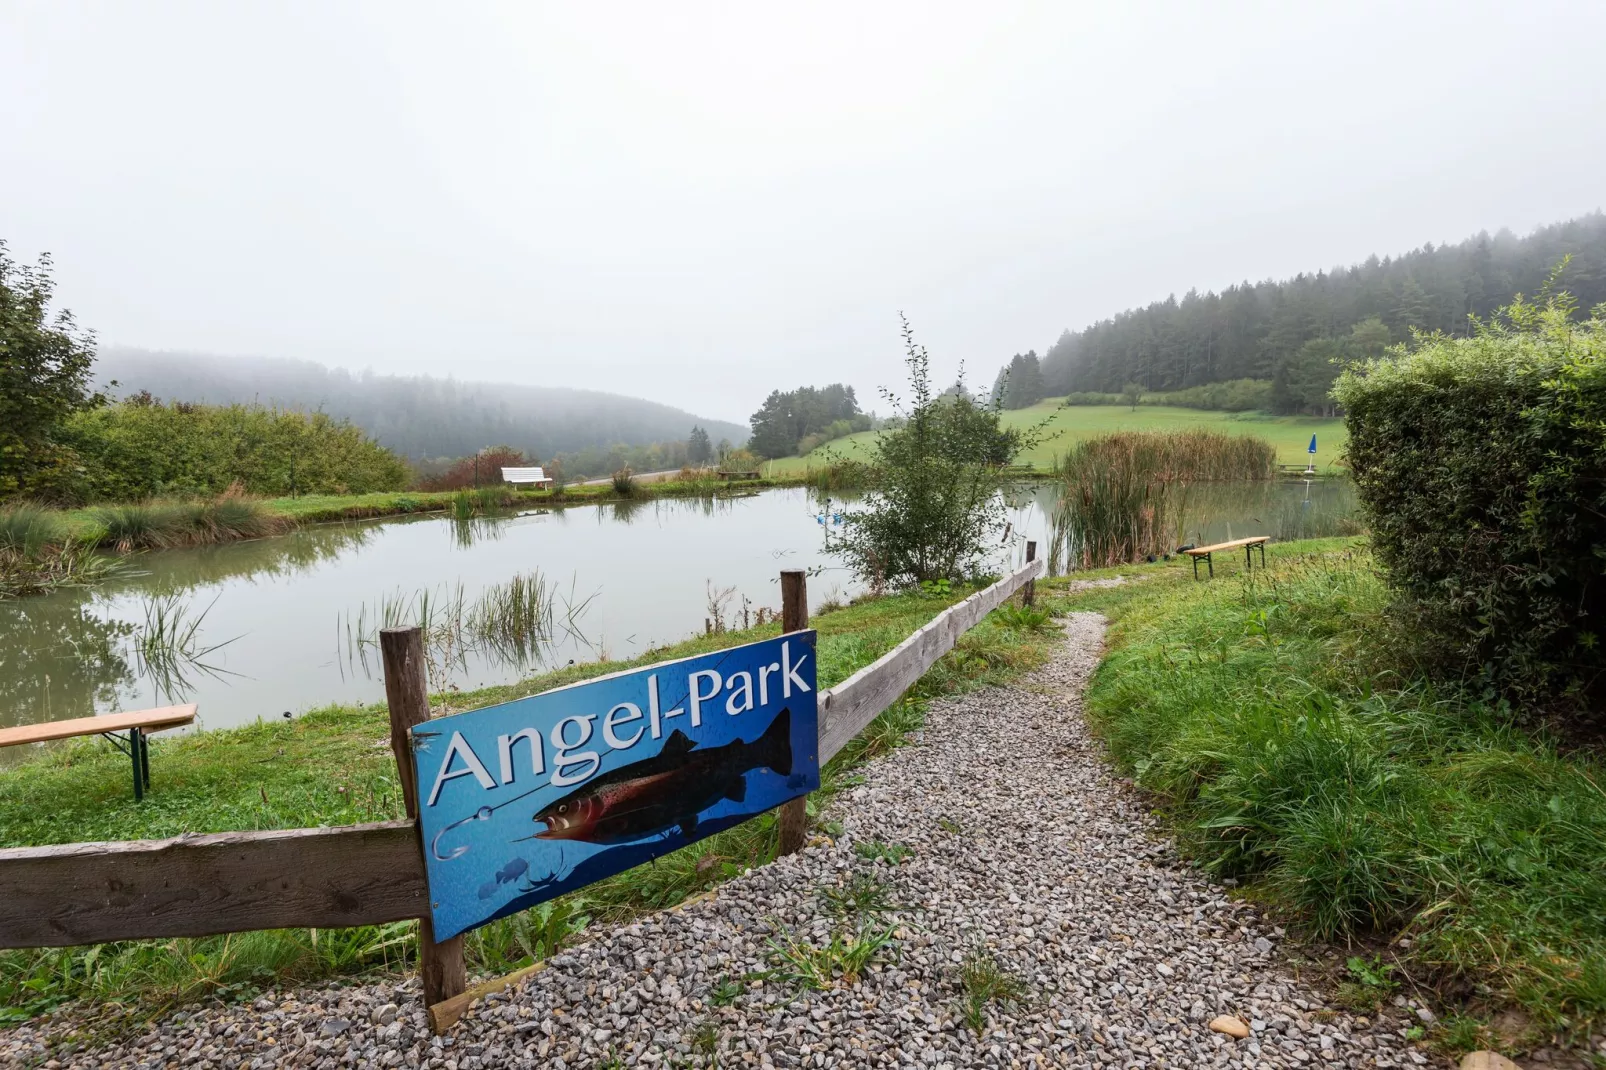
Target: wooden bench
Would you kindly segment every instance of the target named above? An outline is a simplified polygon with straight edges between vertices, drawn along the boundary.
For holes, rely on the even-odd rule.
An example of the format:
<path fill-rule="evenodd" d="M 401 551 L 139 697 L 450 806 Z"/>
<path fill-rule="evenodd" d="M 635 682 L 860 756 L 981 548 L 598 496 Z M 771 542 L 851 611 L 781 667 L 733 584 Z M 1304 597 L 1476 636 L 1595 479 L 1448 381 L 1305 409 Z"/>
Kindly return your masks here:
<path fill-rule="evenodd" d="M 1180 551 L 1190 556 L 1192 560 L 1195 579 L 1198 579 L 1197 566 L 1198 560 L 1202 557 L 1206 560 L 1209 576 L 1213 577 L 1213 565 L 1212 554 L 1217 551 L 1221 551 L 1244 547 L 1246 555 L 1246 567 L 1252 568 L 1252 554 L 1255 548 L 1259 548 L 1262 567 L 1265 567 L 1264 547 L 1269 540 L 1270 536 L 1255 536 L 1199 547 L 1186 548 Z"/>
<path fill-rule="evenodd" d="M 503 480 L 508 483 L 516 485 L 523 484 L 532 484 L 539 489 L 552 486 L 553 480 L 545 474 L 542 467 L 505 467 L 501 469 Z"/>
<path fill-rule="evenodd" d="M 193 723 L 197 710 L 196 704 L 182 705 L 18 726 L 0 729 L 0 747 L 4 747 L 98 734 L 104 736 L 131 757 L 135 801 L 141 800 L 150 780 L 148 743 L 145 737 L 152 733 Z M 116 733 L 127 731 L 127 746 Z"/>

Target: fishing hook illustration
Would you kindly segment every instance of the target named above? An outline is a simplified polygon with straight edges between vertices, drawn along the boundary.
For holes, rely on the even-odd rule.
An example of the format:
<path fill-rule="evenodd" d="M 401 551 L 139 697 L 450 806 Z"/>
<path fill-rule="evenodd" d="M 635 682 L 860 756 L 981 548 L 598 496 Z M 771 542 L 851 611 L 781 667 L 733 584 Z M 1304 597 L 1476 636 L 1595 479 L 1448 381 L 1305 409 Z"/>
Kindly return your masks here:
<path fill-rule="evenodd" d="M 489 806 L 482 806 L 474 814 L 447 825 L 440 829 L 433 838 L 431 844 L 431 853 L 436 860 L 446 861 L 458 858 L 468 853 L 472 848 L 465 844 L 452 848 L 449 854 L 440 854 L 440 841 L 446 833 L 471 822 L 489 820 L 493 812 L 493 808 Z"/>

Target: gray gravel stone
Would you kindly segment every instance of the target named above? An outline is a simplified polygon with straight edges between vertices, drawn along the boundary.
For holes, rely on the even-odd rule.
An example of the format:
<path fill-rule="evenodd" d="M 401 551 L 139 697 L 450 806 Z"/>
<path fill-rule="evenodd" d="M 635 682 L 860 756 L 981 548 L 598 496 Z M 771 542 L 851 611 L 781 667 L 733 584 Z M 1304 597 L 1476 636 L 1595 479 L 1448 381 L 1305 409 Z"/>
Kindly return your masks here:
<path fill-rule="evenodd" d="M 447 1037 L 430 1037 L 416 982 L 269 993 L 249 1006 L 188 1008 L 115 1045 L 65 1054 L 55 1047 L 94 1012 L 74 1009 L 0 1033 L 0 1065 L 129 1068 L 404 1067 L 449 1070 L 622 1066 L 830 1067 L 1398 1067 L 1428 1062 L 1404 1038 L 1406 1020 L 1362 1020 L 1331 1010 L 1278 961 L 1273 928 L 1179 859 L 1140 799 L 1108 767 L 1082 720 L 1079 697 L 1102 647 L 1103 619 L 1076 613 L 1057 658 L 1020 684 L 935 703 L 919 740 L 870 765 L 859 784 L 836 796 L 826 815 L 842 832 L 720 886 L 716 896 L 618 927 L 594 930 L 514 990 L 480 1001 Z M 802 989 L 769 971 L 775 942 L 821 947 L 859 925 L 888 927 L 891 942 L 853 978 L 835 977 L 825 990 Z M 1019 981 L 1024 999 L 983 1005 L 980 1031 L 965 1021 L 963 967 L 984 957 Z M 861 921 L 842 920 L 839 904 L 876 889 L 884 907 Z M 1225 1013 L 1252 1025 L 1244 1041 L 1208 1029 L 1208 1021 Z"/>

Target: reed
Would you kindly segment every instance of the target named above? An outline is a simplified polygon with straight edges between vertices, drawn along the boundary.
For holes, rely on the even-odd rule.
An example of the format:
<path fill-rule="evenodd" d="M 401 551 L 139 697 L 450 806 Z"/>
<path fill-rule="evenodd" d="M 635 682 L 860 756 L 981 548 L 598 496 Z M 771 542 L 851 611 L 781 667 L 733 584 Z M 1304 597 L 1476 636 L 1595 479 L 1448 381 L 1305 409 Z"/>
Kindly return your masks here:
<path fill-rule="evenodd" d="M 134 639 L 134 648 L 141 674 L 151 681 L 159 697 L 165 700 L 180 698 L 190 691 L 196 674 L 213 677 L 233 674 L 205 659 L 233 642 L 233 638 L 218 643 L 204 644 L 201 633 L 206 619 L 217 599 L 197 611 L 182 593 L 170 592 L 147 598 L 143 604 L 145 620 Z"/>
<path fill-rule="evenodd" d="M 99 532 L 94 541 L 122 553 L 138 550 L 163 549 L 269 536 L 283 532 L 293 525 L 292 519 L 271 512 L 258 502 L 233 494 L 226 494 L 210 501 L 151 501 L 104 506 L 94 510 L 92 515 Z"/>
<path fill-rule="evenodd" d="M 1055 472 L 1067 485 L 1055 518 L 1055 540 L 1062 543 L 1069 565 L 1081 568 L 1108 567 L 1162 554 L 1176 545 L 1185 521 L 1189 487 L 1197 483 L 1225 481 L 1266 481 L 1276 477 L 1275 447 L 1258 438 L 1200 429 L 1175 432 L 1121 432 L 1078 443 L 1056 463 Z"/>
<path fill-rule="evenodd" d="M 517 575 L 507 582 L 488 588 L 470 610 L 467 617 L 467 630 L 474 639 L 507 660 L 523 663 L 550 643 L 553 631 L 553 598 L 550 586 L 537 570 Z"/>
<path fill-rule="evenodd" d="M 21 504 L 0 509 L 0 551 L 7 551 L 30 558 L 38 557 L 51 547 L 62 547 L 67 541 L 67 530 L 55 512 L 35 506 Z"/>
<path fill-rule="evenodd" d="M 637 486 L 636 481 L 630 468 L 626 467 L 612 473 L 612 485 L 616 494 L 627 498 L 634 496 Z"/>

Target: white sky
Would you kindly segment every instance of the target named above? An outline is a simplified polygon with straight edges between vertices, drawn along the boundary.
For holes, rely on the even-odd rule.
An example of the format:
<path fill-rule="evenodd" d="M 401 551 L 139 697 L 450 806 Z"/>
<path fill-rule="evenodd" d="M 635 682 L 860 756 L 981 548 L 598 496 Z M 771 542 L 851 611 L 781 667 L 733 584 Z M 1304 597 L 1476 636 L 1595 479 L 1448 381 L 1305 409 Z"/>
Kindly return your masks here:
<path fill-rule="evenodd" d="M 107 344 L 304 358 L 356 368 L 591 387 L 644 396 L 741 422 L 771 388 L 848 380 L 868 403 L 901 373 L 897 310 L 906 310 L 944 375 L 966 358 L 983 386 L 1013 351 L 1047 347 L 1061 331 L 1165 295 L 1342 263 L 1505 226 L 1521 231 L 1606 204 L 1606 3 L 1323 3 L 780 4 L 187 3 L 0 0 L 0 232 L 19 259 L 54 252 L 62 298 Z"/>

